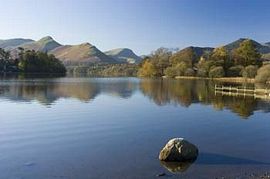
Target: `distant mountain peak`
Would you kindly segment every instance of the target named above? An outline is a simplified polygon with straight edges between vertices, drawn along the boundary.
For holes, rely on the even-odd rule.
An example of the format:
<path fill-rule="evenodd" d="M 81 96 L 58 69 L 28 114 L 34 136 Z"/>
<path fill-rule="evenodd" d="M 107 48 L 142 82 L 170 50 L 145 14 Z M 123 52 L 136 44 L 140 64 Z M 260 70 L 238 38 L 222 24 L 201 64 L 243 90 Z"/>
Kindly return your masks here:
<path fill-rule="evenodd" d="M 37 41 L 35 41 L 28 43 L 22 44 L 21 47 L 22 47 L 29 50 L 33 50 L 37 51 L 48 52 L 58 47 L 63 46 L 57 42 L 50 36 L 45 36 L 47 37 L 44 37 Z"/>
<path fill-rule="evenodd" d="M 82 64 L 101 63 L 116 63 L 116 61 L 112 58 L 106 55 L 90 43 L 86 42 L 81 44 L 75 45 L 67 45 L 61 46 L 51 51 L 50 53 L 54 54 L 54 55 L 62 61 L 63 61 L 65 65 L 75 65 Z"/>
<path fill-rule="evenodd" d="M 44 37 L 37 41 L 37 42 L 42 44 L 53 43 L 57 44 L 58 46 L 62 45 L 56 41 L 50 36 L 45 36 L 47 37 Z"/>
<path fill-rule="evenodd" d="M 237 40 L 240 41 L 251 40 L 248 38 L 242 38 L 244 37 L 240 38 Z"/>
<path fill-rule="evenodd" d="M 228 51 L 231 51 L 239 47 L 241 43 L 245 41 L 246 40 L 250 40 L 260 53 L 265 54 L 265 53 L 269 53 L 270 51 L 270 47 L 266 45 L 262 45 L 262 44 L 252 39 L 248 38 L 241 38 L 237 40 L 224 46 Z"/>
<path fill-rule="evenodd" d="M 37 41 L 46 41 L 55 40 L 50 36 L 46 36 L 44 37 Z"/>
<path fill-rule="evenodd" d="M 117 48 L 110 50 L 105 53 L 110 53 L 112 55 L 117 55 L 118 54 L 119 55 L 121 53 L 134 53 L 131 49 L 125 48 Z"/>
<path fill-rule="evenodd" d="M 14 39 L 1 40 L 0 43 L 0 48 L 4 48 L 6 50 L 11 50 L 17 47 L 18 46 L 28 43 L 34 42 L 34 41 L 30 39 L 16 38 L 12 38 Z"/>
<path fill-rule="evenodd" d="M 131 49 L 125 48 L 115 48 L 117 49 L 113 49 L 105 52 L 103 52 L 107 55 L 113 58 L 117 61 L 121 63 L 138 63 L 140 62 L 142 58 L 136 55 Z"/>
<path fill-rule="evenodd" d="M 82 46 L 87 46 L 92 47 L 93 45 L 88 42 L 86 42 L 79 45 Z"/>

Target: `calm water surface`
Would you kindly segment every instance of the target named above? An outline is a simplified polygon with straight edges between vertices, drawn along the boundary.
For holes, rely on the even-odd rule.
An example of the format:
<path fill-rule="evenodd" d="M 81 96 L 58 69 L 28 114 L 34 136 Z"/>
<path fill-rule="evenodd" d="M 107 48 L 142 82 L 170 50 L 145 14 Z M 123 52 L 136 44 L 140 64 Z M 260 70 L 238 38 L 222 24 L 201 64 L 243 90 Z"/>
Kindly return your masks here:
<path fill-rule="evenodd" d="M 270 171 L 270 101 L 251 98 L 224 96 L 214 93 L 214 83 L 210 81 L 172 80 L 160 79 L 152 80 L 148 79 L 142 80 L 134 78 L 66 78 L 37 79 L 33 78 L 24 79 L 16 78 L 7 79 L 3 78 L 0 82 L 0 178 L 28 178 L 33 179 L 56 178 L 156 178 L 157 174 L 165 172 L 167 177 L 174 178 L 211 178 L 222 177 L 235 178 L 240 176 L 245 178 L 254 173 Z M 177 173 L 171 173 L 168 169 L 173 170 L 172 166 L 165 166 L 158 161 L 158 153 L 168 140 L 175 137 L 183 137 L 196 145 L 200 152 L 198 159 L 192 164 L 181 164 Z"/>

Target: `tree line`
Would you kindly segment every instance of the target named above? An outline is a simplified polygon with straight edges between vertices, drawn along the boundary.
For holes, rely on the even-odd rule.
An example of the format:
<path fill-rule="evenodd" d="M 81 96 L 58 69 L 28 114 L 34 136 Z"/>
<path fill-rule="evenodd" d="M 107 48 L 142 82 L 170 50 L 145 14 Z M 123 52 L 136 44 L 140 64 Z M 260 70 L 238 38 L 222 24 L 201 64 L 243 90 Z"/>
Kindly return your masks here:
<path fill-rule="evenodd" d="M 18 54 L 13 56 L 17 56 L 16 58 L 12 57 L 11 53 L 10 52 L 0 48 L 0 72 L 13 72 L 34 73 L 63 73 L 67 72 L 65 67 L 60 60 L 55 57 L 54 55 L 38 51 L 30 50 L 25 50 L 22 48 L 18 48 Z"/>
<path fill-rule="evenodd" d="M 270 66 L 266 67 L 263 64 L 262 56 L 257 50 L 255 46 L 251 40 L 245 40 L 235 49 L 230 52 L 224 47 L 219 47 L 214 49 L 213 51 L 204 53 L 200 56 L 191 48 L 187 48 L 178 52 L 173 53 L 169 50 L 165 48 L 159 48 L 149 56 L 145 58 L 139 66 L 138 75 L 141 77 L 160 77 L 165 76 L 169 77 L 184 76 L 188 76 L 207 77 L 211 78 L 230 77 L 238 77 L 253 78 L 257 76 L 256 80 L 261 81 L 270 80 L 270 71 L 264 70 L 266 69 L 270 69 Z M 263 69 L 257 70 L 262 67 Z M 263 80 L 261 76 L 264 76 Z"/>
<path fill-rule="evenodd" d="M 96 63 L 89 65 L 78 66 L 68 67 L 67 69 L 68 73 L 76 75 L 81 75 L 81 74 L 89 76 L 104 77 L 115 77 L 119 76 L 128 77 L 133 77 L 137 76 L 138 69 L 138 65 L 134 64 L 123 64 L 125 63 L 117 64 L 94 64 Z"/>

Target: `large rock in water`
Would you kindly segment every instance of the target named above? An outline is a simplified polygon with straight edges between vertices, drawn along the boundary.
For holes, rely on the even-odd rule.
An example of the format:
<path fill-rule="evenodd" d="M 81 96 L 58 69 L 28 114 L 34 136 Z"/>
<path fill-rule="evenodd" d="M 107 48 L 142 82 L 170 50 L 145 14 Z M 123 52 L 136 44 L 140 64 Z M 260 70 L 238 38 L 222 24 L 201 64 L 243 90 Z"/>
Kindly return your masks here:
<path fill-rule="evenodd" d="M 171 139 L 160 152 L 159 156 L 159 160 L 163 161 L 172 162 L 179 162 L 192 161 L 196 160 L 196 159 L 198 155 L 198 150 L 196 146 L 190 143 L 182 138 L 173 138 L 175 139 Z"/>

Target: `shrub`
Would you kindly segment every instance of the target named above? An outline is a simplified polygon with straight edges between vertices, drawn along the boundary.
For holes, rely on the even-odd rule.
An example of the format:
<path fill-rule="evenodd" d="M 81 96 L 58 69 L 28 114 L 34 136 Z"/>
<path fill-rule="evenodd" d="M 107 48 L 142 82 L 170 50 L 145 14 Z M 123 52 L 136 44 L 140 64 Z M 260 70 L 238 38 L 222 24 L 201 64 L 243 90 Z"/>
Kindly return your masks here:
<path fill-rule="evenodd" d="M 150 60 L 146 60 L 142 65 L 143 66 L 139 69 L 138 74 L 139 77 L 154 77 L 158 76 L 158 71 L 156 67 Z"/>
<path fill-rule="evenodd" d="M 164 72 L 167 77 L 173 78 L 173 77 L 177 76 L 177 73 L 174 67 L 169 67 L 165 69 L 165 72 Z"/>
<path fill-rule="evenodd" d="M 261 83 L 265 83 L 270 82 L 270 65 L 265 65 L 261 67 L 257 72 L 257 76 L 255 77 L 255 81 Z"/>
<path fill-rule="evenodd" d="M 212 78 L 217 78 L 224 77 L 225 73 L 223 67 L 219 66 L 215 67 L 213 67 L 209 72 L 209 77 Z"/>
<path fill-rule="evenodd" d="M 188 69 L 188 65 L 186 63 L 182 62 L 178 63 L 178 64 L 174 66 L 174 69 L 176 73 L 176 76 L 181 76 L 185 75 L 185 71 Z"/>
<path fill-rule="evenodd" d="M 164 72 L 166 76 L 171 77 L 180 76 L 187 75 L 185 76 L 193 76 L 195 74 L 193 70 L 186 67 L 188 66 L 184 63 L 182 62 L 179 63 L 171 67 L 166 68 Z M 188 74 L 186 75 L 186 73 L 187 71 Z"/>
<path fill-rule="evenodd" d="M 195 72 L 192 68 L 188 68 L 185 72 L 185 76 L 195 76 Z"/>
<path fill-rule="evenodd" d="M 86 74 L 88 69 L 88 67 L 82 66 L 78 66 L 73 69 L 73 73 L 80 74 Z"/>
<path fill-rule="evenodd" d="M 242 75 L 242 70 L 243 72 L 244 67 L 240 65 L 236 65 L 238 66 L 233 66 L 228 69 L 227 76 L 232 77 L 238 77 Z"/>
<path fill-rule="evenodd" d="M 255 78 L 255 77 L 257 74 L 258 67 L 253 65 L 248 65 L 250 66 L 245 67 L 243 71 L 242 72 L 242 76 L 246 78 Z"/>
<path fill-rule="evenodd" d="M 198 69 L 197 74 L 197 76 L 202 77 L 207 77 L 207 71 L 203 69 Z"/>

